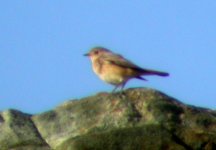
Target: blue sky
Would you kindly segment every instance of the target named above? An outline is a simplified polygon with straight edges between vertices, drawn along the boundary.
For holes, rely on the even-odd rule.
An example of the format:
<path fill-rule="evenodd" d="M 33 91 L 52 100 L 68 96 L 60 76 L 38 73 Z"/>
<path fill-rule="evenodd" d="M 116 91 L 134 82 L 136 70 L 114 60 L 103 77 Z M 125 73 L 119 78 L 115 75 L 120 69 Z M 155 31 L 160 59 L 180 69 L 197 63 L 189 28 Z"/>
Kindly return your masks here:
<path fill-rule="evenodd" d="M 145 82 L 137 80 L 132 80 L 127 84 L 126 88 L 133 87 L 145 87 L 157 89 L 188 104 L 216 109 L 215 79 L 216 75 L 216 0 L 196 0 L 188 1 L 184 0 L 178 1 L 167 0 L 149 1 L 133 0 L 135 1 L 123 0 L 116 1 L 112 0 L 105 1 L 95 0 L 81 0 L 77 1 L 63 0 L 59 1 L 55 0 L 43 0 L 31 1 L 27 0 L 17 1 L 7 0 L 9 1 L 2 1 L 0 7 L 0 112 L 10 108 L 17 109 L 29 113 L 39 113 L 53 108 L 67 100 L 72 99 L 77 99 L 104 91 L 110 92 L 113 87 L 100 81 L 91 70 L 90 61 L 82 55 L 95 46 L 103 46 L 123 55 L 138 65 L 147 68 L 166 71 L 172 75 L 168 78 L 152 77 L 147 77 L 149 81 Z"/>

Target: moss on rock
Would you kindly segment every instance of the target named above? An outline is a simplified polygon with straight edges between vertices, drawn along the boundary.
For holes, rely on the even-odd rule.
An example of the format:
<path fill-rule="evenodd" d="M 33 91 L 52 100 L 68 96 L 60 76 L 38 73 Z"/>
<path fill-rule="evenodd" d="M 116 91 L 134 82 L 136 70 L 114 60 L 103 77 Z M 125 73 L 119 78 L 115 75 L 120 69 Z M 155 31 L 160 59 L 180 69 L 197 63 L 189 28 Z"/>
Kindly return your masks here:
<path fill-rule="evenodd" d="M 58 149 L 59 150 L 98 150 L 102 149 L 119 150 L 141 150 L 146 149 L 150 150 L 165 149 L 169 150 L 200 149 L 208 150 L 216 148 L 216 112 L 208 109 L 186 105 L 175 99 L 155 90 L 142 88 L 135 88 L 126 90 L 122 92 L 112 93 L 100 93 L 96 95 L 78 100 L 72 100 L 65 103 L 53 110 L 40 114 L 34 115 L 30 115 L 14 110 L 5 111 L 0 114 L 0 150 L 14 149 L 19 150 L 25 149 L 38 150 Z"/>

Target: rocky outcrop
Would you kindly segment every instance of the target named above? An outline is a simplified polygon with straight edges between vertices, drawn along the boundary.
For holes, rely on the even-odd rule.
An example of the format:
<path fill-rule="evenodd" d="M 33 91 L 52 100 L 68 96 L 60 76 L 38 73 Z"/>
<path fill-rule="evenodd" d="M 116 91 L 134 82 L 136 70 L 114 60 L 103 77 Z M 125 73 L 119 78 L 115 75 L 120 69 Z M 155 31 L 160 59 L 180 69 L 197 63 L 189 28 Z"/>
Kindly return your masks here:
<path fill-rule="evenodd" d="M 37 129 L 37 128 L 31 118 L 31 115 L 26 114 L 16 110 L 8 110 L 6 111 L 1 113 L 0 116 L 0 150 L 6 150 L 10 149 L 19 150 L 25 150 L 29 149 L 34 150 L 49 150 L 50 148 L 49 146 L 41 136 Z"/>
<path fill-rule="evenodd" d="M 46 150 L 50 149 L 65 150 L 115 150 L 146 150 L 144 149 L 153 150 L 161 149 L 172 150 L 183 150 L 202 149 L 207 150 L 216 149 L 216 111 L 187 105 L 158 91 L 142 88 L 129 89 L 122 92 L 114 93 L 100 93 L 96 95 L 77 100 L 73 100 L 66 102 L 53 110 L 41 114 L 33 115 L 29 115 L 18 111 L 12 110 L 2 112 L 0 116 L 0 141 L 1 149 L 35 149 Z"/>

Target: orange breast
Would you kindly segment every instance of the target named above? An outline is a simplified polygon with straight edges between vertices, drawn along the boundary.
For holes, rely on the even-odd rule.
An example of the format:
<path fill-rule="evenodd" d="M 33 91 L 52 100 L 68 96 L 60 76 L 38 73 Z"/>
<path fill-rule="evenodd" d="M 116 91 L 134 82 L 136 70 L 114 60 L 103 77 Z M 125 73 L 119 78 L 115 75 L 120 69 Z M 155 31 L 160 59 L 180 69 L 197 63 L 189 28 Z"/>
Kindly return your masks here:
<path fill-rule="evenodd" d="M 98 59 L 97 59 L 93 62 L 92 66 L 94 71 L 102 80 L 111 84 L 118 85 L 125 82 L 131 78 L 132 78 L 139 75 L 140 74 L 136 71 L 130 68 L 127 68 L 119 66 L 115 64 L 111 63 L 107 61 L 102 61 Z"/>

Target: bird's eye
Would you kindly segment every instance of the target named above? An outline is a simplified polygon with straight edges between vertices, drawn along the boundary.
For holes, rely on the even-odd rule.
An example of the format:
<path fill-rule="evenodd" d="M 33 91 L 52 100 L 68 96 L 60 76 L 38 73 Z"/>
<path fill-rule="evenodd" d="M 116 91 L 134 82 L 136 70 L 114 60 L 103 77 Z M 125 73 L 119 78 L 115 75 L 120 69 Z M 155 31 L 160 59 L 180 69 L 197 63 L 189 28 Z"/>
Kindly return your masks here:
<path fill-rule="evenodd" d="M 97 54 L 100 52 L 96 51 L 93 53 L 97 55 Z"/>

